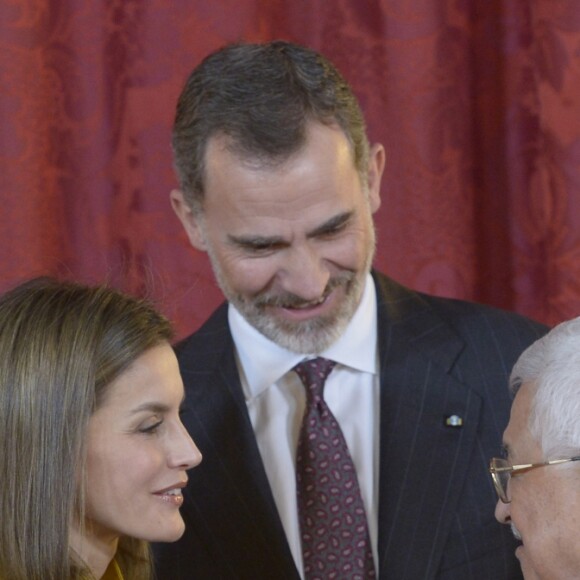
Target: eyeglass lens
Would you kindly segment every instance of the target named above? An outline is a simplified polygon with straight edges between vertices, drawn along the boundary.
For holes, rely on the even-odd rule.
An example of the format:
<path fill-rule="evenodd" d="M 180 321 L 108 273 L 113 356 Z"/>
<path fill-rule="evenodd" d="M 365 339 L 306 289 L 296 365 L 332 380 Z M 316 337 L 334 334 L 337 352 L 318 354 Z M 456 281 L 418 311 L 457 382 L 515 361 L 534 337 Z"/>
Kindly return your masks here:
<path fill-rule="evenodd" d="M 507 471 L 497 471 L 493 473 L 493 478 L 497 492 L 501 500 L 505 503 L 510 503 L 509 491 L 509 481 L 511 477 L 511 472 Z M 504 459 L 494 458 L 492 463 L 495 468 L 504 468 L 509 466 L 508 461 Z"/>

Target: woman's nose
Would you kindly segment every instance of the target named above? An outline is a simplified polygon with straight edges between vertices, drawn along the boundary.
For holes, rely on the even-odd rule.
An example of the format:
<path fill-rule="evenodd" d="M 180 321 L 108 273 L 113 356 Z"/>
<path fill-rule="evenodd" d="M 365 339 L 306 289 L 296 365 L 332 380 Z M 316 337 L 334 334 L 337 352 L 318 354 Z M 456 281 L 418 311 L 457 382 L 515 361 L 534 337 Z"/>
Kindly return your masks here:
<path fill-rule="evenodd" d="M 177 430 L 176 435 L 171 443 L 170 456 L 170 463 L 172 467 L 178 467 L 187 470 L 197 466 L 202 460 L 202 454 L 193 440 L 183 425 L 181 424 Z"/>

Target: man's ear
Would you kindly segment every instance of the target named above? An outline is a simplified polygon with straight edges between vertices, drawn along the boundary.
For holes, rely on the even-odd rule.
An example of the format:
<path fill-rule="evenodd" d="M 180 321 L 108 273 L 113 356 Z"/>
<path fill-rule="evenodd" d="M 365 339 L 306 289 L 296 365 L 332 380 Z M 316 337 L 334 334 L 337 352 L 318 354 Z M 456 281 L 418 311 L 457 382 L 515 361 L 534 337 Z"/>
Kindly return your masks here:
<path fill-rule="evenodd" d="M 370 148 L 369 155 L 369 161 L 367 178 L 369 202 L 372 213 L 375 213 L 379 208 L 381 204 L 380 190 L 382 177 L 385 165 L 385 151 L 383 146 L 377 143 Z"/>
<path fill-rule="evenodd" d="M 197 249 L 203 251 L 207 249 L 201 221 L 201 216 L 194 212 L 186 200 L 182 191 L 176 189 L 171 191 L 170 196 L 171 205 L 175 213 L 181 222 L 184 228 L 192 246 Z"/>

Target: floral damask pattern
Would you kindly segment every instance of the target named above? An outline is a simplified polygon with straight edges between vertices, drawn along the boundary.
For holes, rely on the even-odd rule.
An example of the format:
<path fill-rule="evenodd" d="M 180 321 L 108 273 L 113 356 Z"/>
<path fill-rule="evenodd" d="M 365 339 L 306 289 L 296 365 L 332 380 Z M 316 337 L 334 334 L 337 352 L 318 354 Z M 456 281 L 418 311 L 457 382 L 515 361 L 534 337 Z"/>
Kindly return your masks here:
<path fill-rule="evenodd" d="M 177 324 L 179 335 L 194 330 L 221 299 L 205 257 L 190 248 L 168 204 L 168 192 L 175 186 L 169 143 L 174 104 L 187 74 L 207 53 L 228 41 L 285 38 L 312 46 L 333 60 L 352 84 L 365 110 L 371 139 L 386 145 L 387 166 L 383 184 L 383 204 L 376 217 L 379 242 L 376 264 L 401 282 L 421 290 L 491 303 L 552 323 L 580 314 L 580 15 L 577 0 L 383 0 L 372 1 L 192 0 L 107 0 L 100 2 L 45 0 L 2 0 L 0 7 L 0 291 L 31 275 L 58 274 L 91 282 L 105 280 L 134 293 L 151 295 Z"/>

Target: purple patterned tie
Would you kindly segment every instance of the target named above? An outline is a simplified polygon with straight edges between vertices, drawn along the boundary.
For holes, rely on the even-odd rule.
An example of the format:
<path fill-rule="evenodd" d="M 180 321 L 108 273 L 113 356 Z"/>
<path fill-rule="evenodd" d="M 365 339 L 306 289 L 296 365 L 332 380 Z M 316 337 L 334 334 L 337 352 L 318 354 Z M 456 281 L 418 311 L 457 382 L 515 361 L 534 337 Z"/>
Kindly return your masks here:
<path fill-rule="evenodd" d="M 319 357 L 299 364 L 293 369 L 298 375 L 306 388 L 307 402 L 298 443 L 296 463 L 298 507 L 305 575 L 305 580 L 364 580 L 376 578 L 365 512 L 355 468 L 342 432 L 335 418 L 323 399 L 324 384 L 336 362 Z"/>

